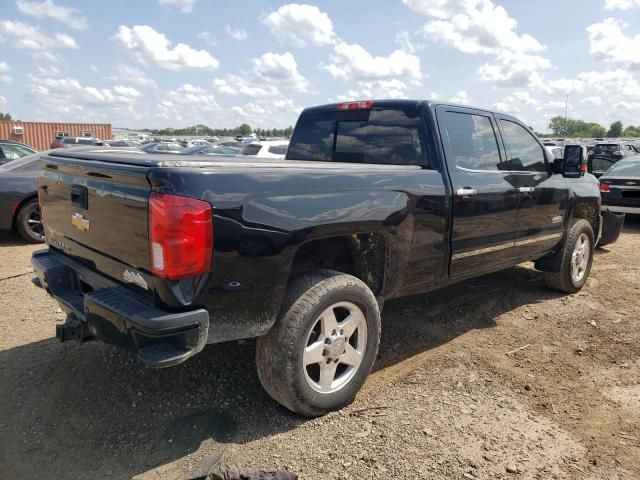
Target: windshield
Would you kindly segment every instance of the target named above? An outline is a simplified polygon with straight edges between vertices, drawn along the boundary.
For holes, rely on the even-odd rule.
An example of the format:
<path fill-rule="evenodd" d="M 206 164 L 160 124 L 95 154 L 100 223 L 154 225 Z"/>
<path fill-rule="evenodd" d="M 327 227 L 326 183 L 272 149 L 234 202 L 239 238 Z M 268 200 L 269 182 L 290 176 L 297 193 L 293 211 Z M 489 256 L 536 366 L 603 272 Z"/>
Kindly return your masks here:
<path fill-rule="evenodd" d="M 609 169 L 606 173 L 607 176 L 619 176 L 640 177 L 640 161 L 635 160 L 633 161 L 627 161 L 619 162 Z"/>
<path fill-rule="evenodd" d="M 620 149 L 619 145 L 615 144 L 604 144 L 600 145 L 596 145 L 593 149 L 593 153 L 595 154 L 600 153 L 610 153 L 615 151 L 619 151 Z"/>

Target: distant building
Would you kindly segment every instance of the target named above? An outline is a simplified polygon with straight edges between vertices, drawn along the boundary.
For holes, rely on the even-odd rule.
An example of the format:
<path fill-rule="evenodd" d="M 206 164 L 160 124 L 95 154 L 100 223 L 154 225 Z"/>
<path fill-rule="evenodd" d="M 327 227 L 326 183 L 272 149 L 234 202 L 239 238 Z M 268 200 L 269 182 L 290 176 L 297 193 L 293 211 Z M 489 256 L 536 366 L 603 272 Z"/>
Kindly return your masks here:
<path fill-rule="evenodd" d="M 97 138 L 103 140 L 108 140 L 112 139 L 112 128 L 110 124 L 90 124 L 68 123 L 38 122 L 4 121 L 0 121 L 0 139 L 11 140 L 23 143 L 37 150 L 46 150 L 50 148 L 53 141 L 57 136 L 71 136 Z"/>

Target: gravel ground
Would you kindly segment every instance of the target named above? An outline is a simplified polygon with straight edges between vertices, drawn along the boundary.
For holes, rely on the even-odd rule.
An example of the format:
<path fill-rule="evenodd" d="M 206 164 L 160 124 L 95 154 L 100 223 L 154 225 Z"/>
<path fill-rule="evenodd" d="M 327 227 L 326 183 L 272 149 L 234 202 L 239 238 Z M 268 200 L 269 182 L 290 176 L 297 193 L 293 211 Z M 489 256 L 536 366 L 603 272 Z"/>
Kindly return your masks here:
<path fill-rule="evenodd" d="M 64 318 L 54 301 L 31 283 L 30 254 L 38 248 L 21 243 L 14 234 L 0 237 L 0 479 L 29 478 L 98 478 L 181 479 L 196 475 L 221 456 L 228 463 L 294 470 L 304 479 L 419 478 L 492 479 L 624 479 L 640 479 L 640 300 L 640 220 L 630 219 L 618 243 L 598 251 L 589 283 L 578 295 L 564 296 L 545 289 L 541 275 L 528 264 L 433 293 L 386 303 L 384 312 L 382 342 L 375 371 L 354 403 L 343 410 L 315 420 L 300 419 L 269 399 L 260 387 L 254 367 L 254 341 L 213 345 L 181 366 L 159 371 L 146 368 L 125 352 L 101 343 L 60 344 L 52 337 L 55 324 Z"/>

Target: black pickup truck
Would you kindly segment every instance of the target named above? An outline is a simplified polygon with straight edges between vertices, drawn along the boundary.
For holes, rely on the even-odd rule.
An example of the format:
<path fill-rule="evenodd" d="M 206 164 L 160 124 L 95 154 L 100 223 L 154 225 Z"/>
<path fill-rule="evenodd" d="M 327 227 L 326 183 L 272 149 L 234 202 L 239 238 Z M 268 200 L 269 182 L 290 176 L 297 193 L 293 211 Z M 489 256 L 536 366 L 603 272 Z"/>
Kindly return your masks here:
<path fill-rule="evenodd" d="M 157 368 L 179 364 L 212 343 L 257 337 L 256 363 L 262 385 L 274 399 L 299 414 L 315 416 L 350 403 L 372 369 L 379 345 L 381 309 L 385 300 L 432 290 L 533 259 L 550 287 L 570 294 L 581 289 L 589 276 L 595 245 L 604 230 L 613 238 L 622 224 L 617 216 L 604 221 L 597 180 L 582 175 L 568 147 L 564 159 L 551 160 L 541 142 L 516 118 L 483 110 L 422 101 L 360 101 L 308 108 L 300 115 L 285 159 L 208 158 L 141 154 L 95 148 L 59 150 L 45 155 L 38 189 L 48 248 L 34 253 L 33 264 L 41 283 L 69 316 L 56 330 L 59 340 L 95 338 L 134 351 L 140 360 Z"/>

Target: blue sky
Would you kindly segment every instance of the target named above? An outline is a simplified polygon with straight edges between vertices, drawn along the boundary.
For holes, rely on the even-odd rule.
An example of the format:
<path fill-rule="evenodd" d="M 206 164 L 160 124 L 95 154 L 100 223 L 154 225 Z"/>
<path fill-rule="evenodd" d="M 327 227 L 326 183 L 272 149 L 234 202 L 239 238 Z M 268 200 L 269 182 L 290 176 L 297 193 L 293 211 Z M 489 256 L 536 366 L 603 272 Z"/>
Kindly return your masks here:
<path fill-rule="evenodd" d="M 496 109 L 515 115 L 544 132 L 550 117 L 564 113 L 565 96 L 569 94 L 569 115 L 604 124 L 620 119 L 625 124 L 640 125 L 640 0 L 540 0 L 536 2 L 483 0 L 329 0 L 310 4 L 246 0 L 111 0 L 107 2 L 68 0 L 0 0 L 0 108 L 23 120 L 91 122 L 109 122 L 116 126 L 130 128 L 180 126 L 202 123 L 215 127 L 233 127 L 245 121 L 255 127 L 281 127 L 292 125 L 302 107 L 347 99 L 390 98 L 430 98 Z"/>

